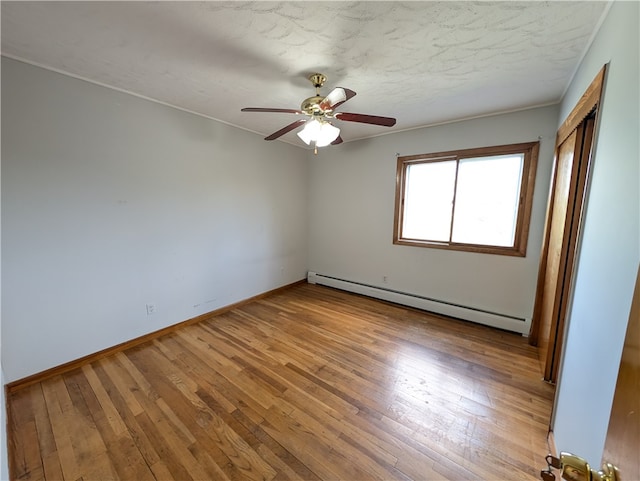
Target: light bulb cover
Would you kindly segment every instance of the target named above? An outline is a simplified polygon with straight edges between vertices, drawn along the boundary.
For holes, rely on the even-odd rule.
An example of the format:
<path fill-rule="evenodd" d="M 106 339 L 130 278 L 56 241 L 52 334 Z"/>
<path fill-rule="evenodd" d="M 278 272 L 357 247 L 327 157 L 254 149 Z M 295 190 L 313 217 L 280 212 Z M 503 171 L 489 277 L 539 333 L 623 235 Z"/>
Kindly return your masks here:
<path fill-rule="evenodd" d="M 334 126 L 329 123 L 322 123 L 319 134 L 316 140 L 316 147 L 323 147 L 328 145 L 332 142 L 338 137 L 340 133 L 340 129 Z"/>
<path fill-rule="evenodd" d="M 311 142 L 315 142 L 316 147 L 323 147 L 328 145 L 338 137 L 340 133 L 340 129 L 327 122 L 321 122 L 316 119 L 312 119 L 306 123 L 304 128 L 297 135 L 309 146 Z"/>
<path fill-rule="evenodd" d="M 311 142 L 316 140 L 320 129 L 320 122 L 314 119 L 307 121 L 303 129 L 296 134 L 309 146 Z"/>

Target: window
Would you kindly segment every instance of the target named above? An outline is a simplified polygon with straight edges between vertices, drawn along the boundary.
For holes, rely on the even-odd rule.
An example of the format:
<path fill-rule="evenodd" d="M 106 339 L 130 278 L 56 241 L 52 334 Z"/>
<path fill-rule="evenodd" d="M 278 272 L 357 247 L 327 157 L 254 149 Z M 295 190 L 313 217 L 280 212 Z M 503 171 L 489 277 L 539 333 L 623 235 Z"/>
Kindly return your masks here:
<path fill-rule="evenodd" d="M 399 157 L 397 167 L 396 204 L 394 224 L 394 243 L 398 244 L 519 256 L 525 257 L 539 143 L 535 142 L 439 153 Z"/>

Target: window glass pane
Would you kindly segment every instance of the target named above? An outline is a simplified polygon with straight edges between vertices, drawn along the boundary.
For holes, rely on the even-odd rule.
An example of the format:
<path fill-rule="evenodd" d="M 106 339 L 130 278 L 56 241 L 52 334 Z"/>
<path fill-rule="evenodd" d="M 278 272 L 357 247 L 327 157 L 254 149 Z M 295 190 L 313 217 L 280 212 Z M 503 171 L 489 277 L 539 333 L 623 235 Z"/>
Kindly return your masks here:
<path fill-rule="evenodd" d="M 456 164 L 455 160 L 429 163 L 411 164 L 407 167 L 405 190 L 405 198 L 402 237 L 408 238 L 448 242 L 450 234 L 453 196 L 454 189 Z"/>
<path fill-rule="evenodd" d="M 458 181 L 452 238 L 452 242 L 500 246 L 513 246 L 514 242 L 524 154 L 510 154 L 508 155 L 459 160 Z"/>

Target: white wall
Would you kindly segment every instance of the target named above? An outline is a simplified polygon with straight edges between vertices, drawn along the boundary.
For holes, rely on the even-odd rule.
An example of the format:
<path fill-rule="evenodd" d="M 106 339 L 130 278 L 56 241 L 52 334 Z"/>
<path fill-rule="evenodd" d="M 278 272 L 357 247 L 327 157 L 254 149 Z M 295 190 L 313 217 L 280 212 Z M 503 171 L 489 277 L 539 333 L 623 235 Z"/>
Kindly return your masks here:
<path fill-rule="evenodd" d="M 4 481 L 9 480 L 8 465 L 7 428 L 5 390 L 5 380 L 4 369 L 1 362 L 2 356 L 2 337 L 1 333 L 2 329 L 0 328 L 0 480 Z M 1 304 L 1 275 L 0 277 L 0 306 Z M 2 324 L 2 319 L 0 314 L 0 327 Z M 1 223 L 0 225 L 0 239 L 1 237 Z M 0 260 L 1 258 L 1 244 L 0 246 Z"/>
<path fill-rule="evenodd" d="M 639 2 L 615 2 L 562 102 L 560 121 L 564 120 L 584 91 L 605 63 L 610 62 L 605 88 L 581 243 L 565 348 L 559 379 L 553 428 L 558 449 L 573 452 L 588 459 L 593 466 L 600 465 L 620 359 L 640 257 L 640 152 L 638 139 L 640 131 L 639 20 Z"/>
<path fill-rule="evenodd" d="M 6 431 L 7 422 L 6 415 L 5 380 L 4 369 L 2 365 L 2 314 L 0 309 L 0 480 L 9 480 L 8 467 L 7 429 Z M 1 253 L 2 225 L 0 221 L 0 272 L 1 274 Z M 2 305 L 2 277 L 0 274 L 0 306 Z M 1 198 L 1 157 L 0 155 L 0 200 Z M 1 131 L 0 133 L 0 145 L 2 145 Z M 0 207 L 1 209 L 1 200 Z M 1 65 L 0 70 L 1 73 Z"/>
<path fill-rule="evenodd" d="M 532 314 L 556 130 L 557 106 L 552 106 L 405 132 L 344 144 L 340 148 L 310 156 L 310 194 L 309 269 L 318 273 L 517 317 L 530 319 Z M 393 228 L 397 153 L 407 155 L 523 142 L 536 141 L 540 136 L 541 142 L 527 254 L 525 258 L 393 245 Z"/>
<path fill-rule="evenodd" d="M 261 137 L 224 124 L 26 64 L 2 58 L 2 367 L 10 382 L 246 298 L 306 277 L 307 165 L 305 151 L 280 142 L 266 146 Z M 156 303 L 158 312 L 148 317 L 145 304 Z"/>

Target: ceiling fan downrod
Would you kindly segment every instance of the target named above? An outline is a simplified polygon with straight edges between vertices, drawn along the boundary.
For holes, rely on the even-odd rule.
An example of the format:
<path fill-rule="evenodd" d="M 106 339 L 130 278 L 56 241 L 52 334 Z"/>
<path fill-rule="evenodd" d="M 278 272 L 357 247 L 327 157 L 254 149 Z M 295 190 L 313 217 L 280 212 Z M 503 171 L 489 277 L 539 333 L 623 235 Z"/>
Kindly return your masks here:
<path fill-rule="evenodd" d="M 320 104 L 324 99 L 324 97 L 320 95 L 320 90 L 327 78 L 326 76 L 320 73 L 316 73 L 309 75 L 308 79 L 312 83 L 316 90 L 316 95 L 305 99 L 301 104 L 301 110 L 311 117 L 318 116 L 322 116 L 323 113 Z"/>

